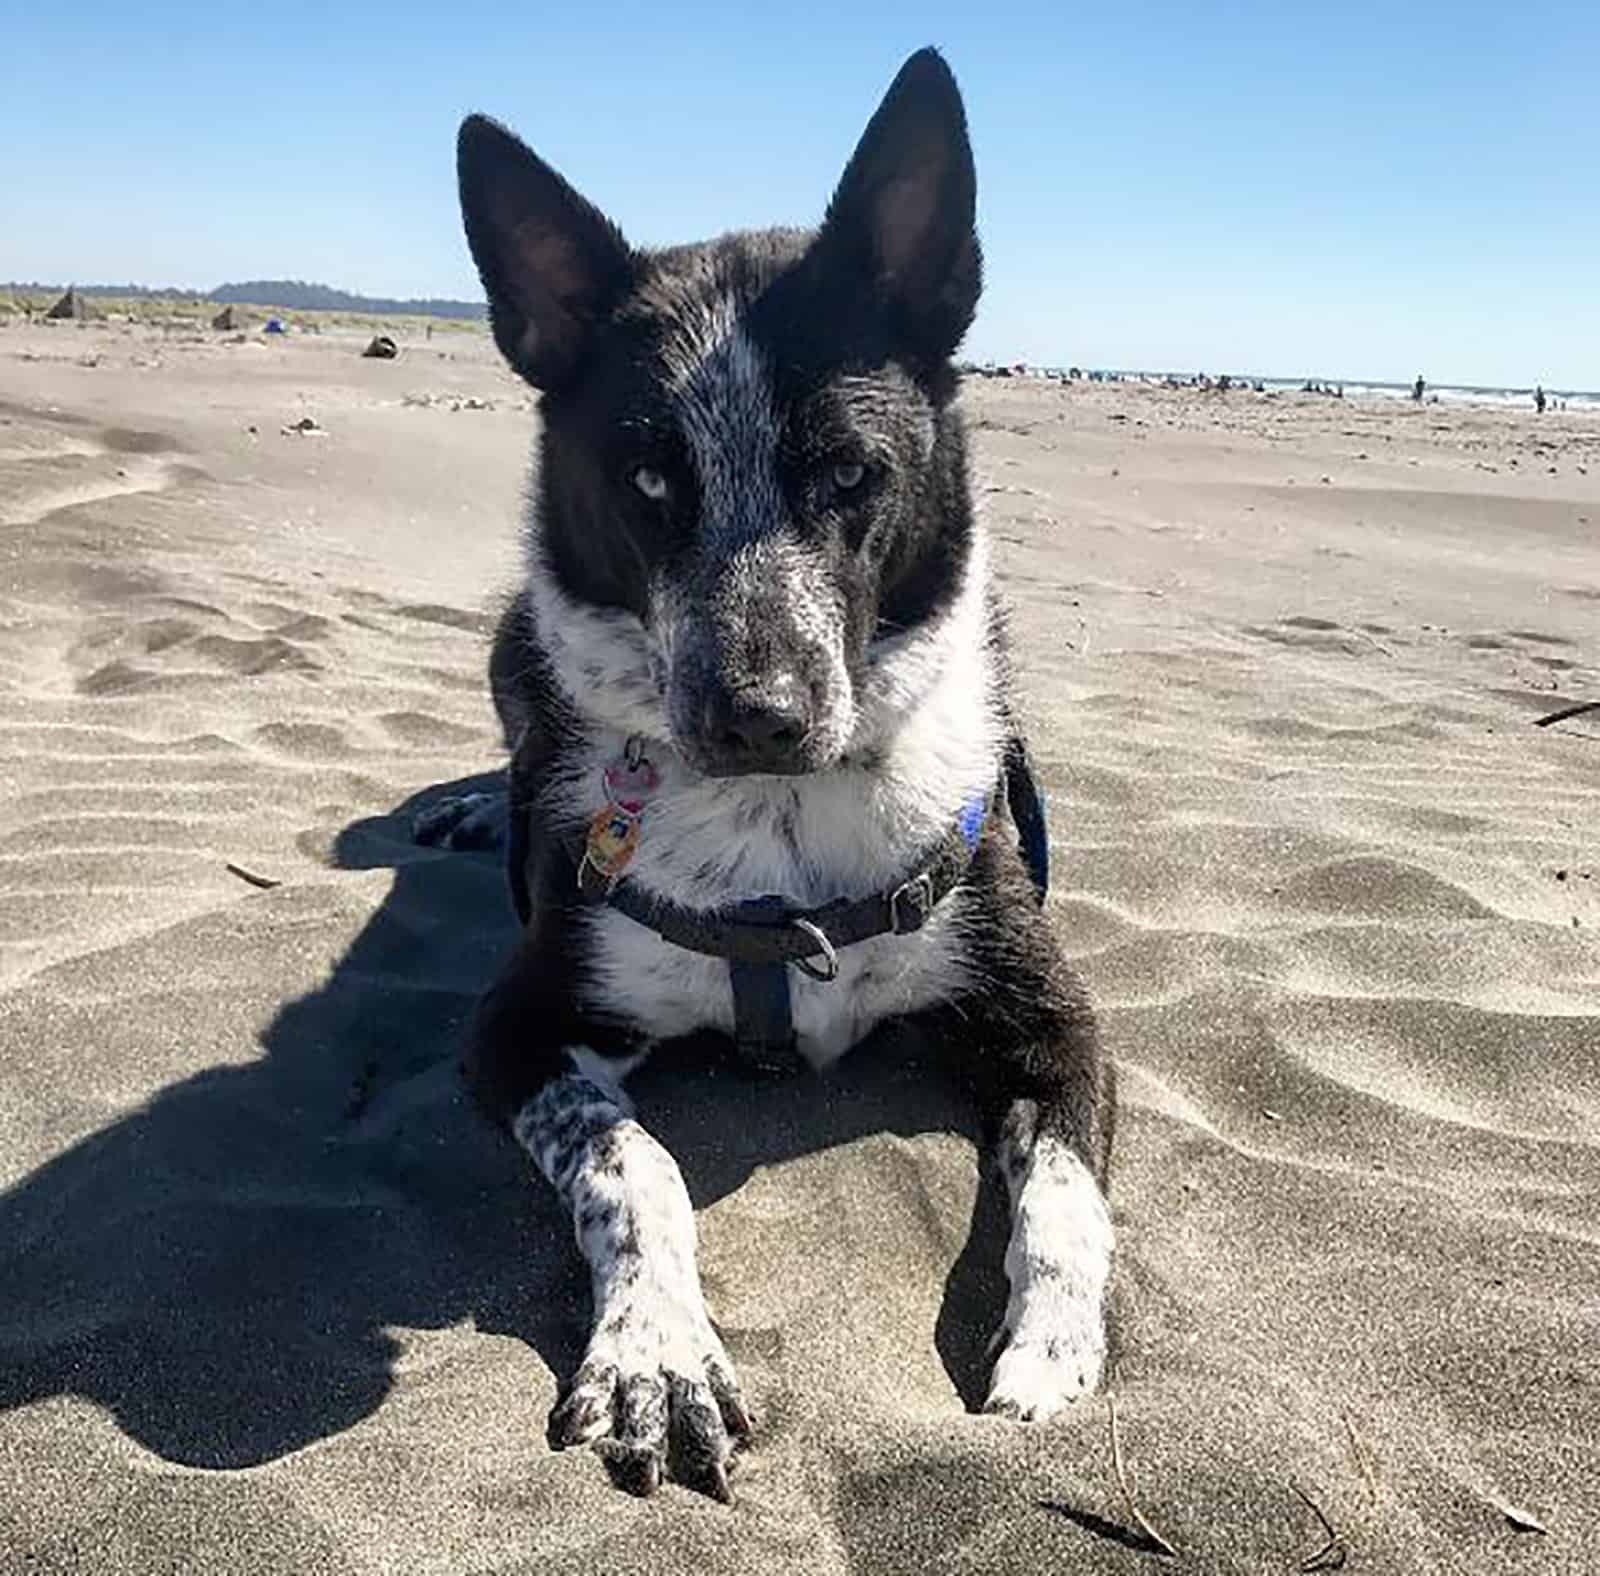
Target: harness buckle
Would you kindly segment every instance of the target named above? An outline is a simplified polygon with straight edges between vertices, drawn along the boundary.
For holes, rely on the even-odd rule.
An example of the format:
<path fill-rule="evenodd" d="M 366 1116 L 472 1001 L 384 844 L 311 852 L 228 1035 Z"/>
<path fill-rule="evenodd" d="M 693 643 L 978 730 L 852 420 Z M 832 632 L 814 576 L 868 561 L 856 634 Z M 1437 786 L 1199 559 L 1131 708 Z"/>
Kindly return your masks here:
<path fill-rule="evenodd" d="M 933 886 L 931 877 L 926 871 L 896 889 L 889 897 L 889 907 L 893 925 L 893 933 L 898 936 L 919 931 L 926 922 L 933 908 Z"/>
<path fill-rule="evenodd" d="M 820 926 L 803 917 L 794 917 L 789 920 L 789 925 L 815 943 L 822 953 L 823 961 L 820 966 L 812 962 L 811 957 L 797 957 L 791 960 L 796 967 L 809 977 L 820 982 L 829 983 L 837 979 L 839 972 L 839 961 L 834 945 Z"/>

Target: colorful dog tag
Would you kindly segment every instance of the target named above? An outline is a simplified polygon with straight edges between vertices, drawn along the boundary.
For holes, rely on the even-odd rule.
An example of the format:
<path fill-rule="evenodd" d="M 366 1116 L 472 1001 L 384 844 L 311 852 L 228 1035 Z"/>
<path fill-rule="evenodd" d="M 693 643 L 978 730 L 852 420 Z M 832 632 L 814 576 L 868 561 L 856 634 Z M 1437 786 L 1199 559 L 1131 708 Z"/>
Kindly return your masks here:
<path fill-rule="evenodd" d="M 589 901 L 602 901 L 632 859 L 639 845 L 642 815 L 660 780 L 655 766 L 643 755 L 642 740 L 631 738 L 623 755 L 602 770 L 602 788 L 607 802 L 591 819 L 578 872 L 579 887 Z"/>
<path fill-rule="evenodd" d="M 615 881 L 633 857 L 639 841 L 640 821 L 637 813 L 612 803 L 597 812 L 590 824 L 585 849 L 585 862 L 608 886 Z"/>

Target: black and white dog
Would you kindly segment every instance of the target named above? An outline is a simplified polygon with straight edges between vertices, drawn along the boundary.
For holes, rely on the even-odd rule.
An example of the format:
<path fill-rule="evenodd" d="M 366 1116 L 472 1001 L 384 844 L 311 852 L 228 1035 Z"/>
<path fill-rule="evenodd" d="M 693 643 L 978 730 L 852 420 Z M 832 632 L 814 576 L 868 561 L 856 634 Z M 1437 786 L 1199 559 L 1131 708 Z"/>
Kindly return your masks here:
<path fill-rule="evenodd" d="M 1112 1133 L 1111 1083 L 1084 996 L 1064 965 L 1039 908 L 1044 834 L 1008 696 L 1001 623 L 983 529 L 974 517 L 952 355 L 972 320 L 981 286 L 973 164 L 957 85 L 930 49 L 908 60 L 869 125 L 817 230 L 749 233 L 657 252 L 632 249 L 613 225 L 502 127 L 474 116 L 460 128 L 459 177 L 467 236 L 486 290 L 497 346 L 543 398 L 539 463 L 527 532 L 527 582 L 497 632 L 490 681 L 513 754 L 509 827 L 513 884 L 527 928 L 478 1015 L 467 1060 L 473 1085 L 569 1207 L 592 1278 L 594 1326 L 585 1357 L 551 1422 L 560 1443 L 595 1442 L 626 1486 L 649 1493 L 669 1463 L 679 1479 L 726 1498 L 731 1450 L 751 1429 L 734 1371 L 701 1296 L 693 1212 L 676 1162 L 635 1118 L 622 1084 L 661 1041 L 722 1030 L 757 1064 L 826 1067 L 885 1021 L 911 1019 L 966 1058 L 987 1103 L 1010 1201 L 1009 1288 L 986 1410 L 1021 1419 L 1043 1419 L 1098 1382 L 1113 1234 L 1102 1192 Z M 467 842 L 483 819 L 458 800 L 418 831 L 432 841 Z"/>

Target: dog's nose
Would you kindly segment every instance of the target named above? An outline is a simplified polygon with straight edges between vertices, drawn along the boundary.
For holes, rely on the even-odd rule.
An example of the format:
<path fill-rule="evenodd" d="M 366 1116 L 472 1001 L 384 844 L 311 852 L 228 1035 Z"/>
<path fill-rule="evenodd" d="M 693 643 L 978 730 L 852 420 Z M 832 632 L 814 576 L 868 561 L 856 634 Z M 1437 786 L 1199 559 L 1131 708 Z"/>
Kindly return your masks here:
<path fill-rule="evenodd" d="M 811 730 L 811 707 L 803 686 L 797 680 L 779 680 L 756 691 L 731 692 L 719 686 L 706 702 L 704 736 L 714 770 L 728 774 L 755 773 L 792 774 L 803 771 L 804 746 Z"/>

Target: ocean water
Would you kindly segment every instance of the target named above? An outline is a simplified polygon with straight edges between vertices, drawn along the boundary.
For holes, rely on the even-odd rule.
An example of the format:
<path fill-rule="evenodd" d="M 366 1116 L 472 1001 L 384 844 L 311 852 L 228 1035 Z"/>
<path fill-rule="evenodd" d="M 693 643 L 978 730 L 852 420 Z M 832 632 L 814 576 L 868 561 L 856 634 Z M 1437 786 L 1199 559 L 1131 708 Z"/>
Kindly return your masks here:
<path fill-rule="evenodd" d="M 1437 398 L 1440 403 L 1500 406 L 1533 409 L 1533 387 L 1515 388 L 1468 385 L 1430 385 L 1426 389 L 1426 398 Z M 1346 380 L 1343 384 L 1346 397 L 1411 400 L 1412 384 Z M 1600 412 L 1600 392 L 1556 389 L 1546 386 L 1545 392 L 1551 407 L 1564 399 L 1568 410 L 1583 409 Z M 1264 386 L 1270 388 L 1299 390 L 1306 380 L 1263 379 Z M 1338 386 L 1339 380 L 1320 380 L 1326 385 Z"/>

